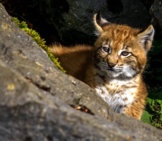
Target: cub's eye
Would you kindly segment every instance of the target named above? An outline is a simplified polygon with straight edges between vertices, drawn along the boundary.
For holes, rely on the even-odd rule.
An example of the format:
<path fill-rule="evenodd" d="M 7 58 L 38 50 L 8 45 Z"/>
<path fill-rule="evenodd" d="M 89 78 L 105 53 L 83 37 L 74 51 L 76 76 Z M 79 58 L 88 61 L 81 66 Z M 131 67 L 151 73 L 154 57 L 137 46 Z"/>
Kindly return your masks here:
<path fill-rule="evenodd" d="M 109 53 L 111 53 L 111 49 L 112 48 L 103 46 L 102 49 L 102 51 Z"/>
<path fill-rule="evenodd" d="M 126 57 L 127 57 L 131 55 L 131 53 L 127 51 L 123 51 L 119 54 Z"/>

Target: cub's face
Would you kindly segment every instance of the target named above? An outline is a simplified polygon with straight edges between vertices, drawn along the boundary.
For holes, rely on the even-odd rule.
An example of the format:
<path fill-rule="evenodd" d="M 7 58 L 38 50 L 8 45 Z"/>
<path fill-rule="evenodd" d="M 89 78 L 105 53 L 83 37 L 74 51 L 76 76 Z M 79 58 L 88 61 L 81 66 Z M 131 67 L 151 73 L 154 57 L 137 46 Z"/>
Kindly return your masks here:
<path fill-rule="evenodd" d="M 131 78 L 135 76 L 139 73 L 142 73 L 144 68 L 146 64 L 147 59 L 146 55 L 152 44 L 154 30 L 152 26 L 149 26 L 145 31 L 141 32 L 137 29 L 134 29 L 130 27 L 122 25 L 111 24 L 109 23 L 104 19 L 103 20 L 100 16 L 100 19 L 96 19 L 98 15 L 95 15 L 94 20 L 95 26 L 99 33 L 99 36 L 95 44 L 95 55 L 94 57 L 95 65 L 101 70 L 111 77 L 116 78 Z"/>

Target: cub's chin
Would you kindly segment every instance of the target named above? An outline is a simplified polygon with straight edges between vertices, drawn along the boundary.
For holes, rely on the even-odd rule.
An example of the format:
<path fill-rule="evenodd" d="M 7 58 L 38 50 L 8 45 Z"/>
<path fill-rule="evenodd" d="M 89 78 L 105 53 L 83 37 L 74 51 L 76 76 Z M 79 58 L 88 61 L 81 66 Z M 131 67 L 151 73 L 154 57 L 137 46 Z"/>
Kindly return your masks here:
<path fill-rule="evenodd" d="M 107 70 L 106 73 L 110 78 L 121 79 L 125 80 L 126 79 L 130 79 L 134 77 L 138 74 L 138 72 L 130 68 L 128 69 L 123 69 L 122 71 L 118 72 L 114 70 L 115 71 L 111 70 Z"/>

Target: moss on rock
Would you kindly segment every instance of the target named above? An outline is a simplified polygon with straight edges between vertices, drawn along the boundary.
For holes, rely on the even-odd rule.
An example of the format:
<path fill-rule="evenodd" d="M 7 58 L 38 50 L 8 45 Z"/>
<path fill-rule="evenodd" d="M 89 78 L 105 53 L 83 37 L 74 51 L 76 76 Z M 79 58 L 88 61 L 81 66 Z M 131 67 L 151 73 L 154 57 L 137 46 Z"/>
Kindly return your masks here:
<path fill-rule="evenodd" d="M 52 53 L 50 51 L 47 45 L 46 46 L 46 41 L 40 37 L 39 33 L 36 31 L 28 27 L 27 23 L 23 21 L 22 22 L 16 18 L 14 17 L 13 19 L 16 24 L 24 31 L 31 36 L 36 43 L 43 49 L 47 52 L 48 55 L 51 60 L 56 66 L 58 68 L 63 72 L 65 72 L 65 71 L 58 61 L 58 59 L 54 57 Z"/>

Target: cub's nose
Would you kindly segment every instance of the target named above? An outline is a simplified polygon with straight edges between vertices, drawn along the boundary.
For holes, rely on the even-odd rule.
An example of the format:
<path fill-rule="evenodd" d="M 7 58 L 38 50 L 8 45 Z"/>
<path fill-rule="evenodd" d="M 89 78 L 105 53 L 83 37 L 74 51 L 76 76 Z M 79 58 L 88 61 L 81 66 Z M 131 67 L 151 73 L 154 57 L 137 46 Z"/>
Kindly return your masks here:
<path fill-rule="evenodd" d="M 108 67 L 111 68 L 112 68 L 117 64 L 112 63 L 108 63 Z"/>

